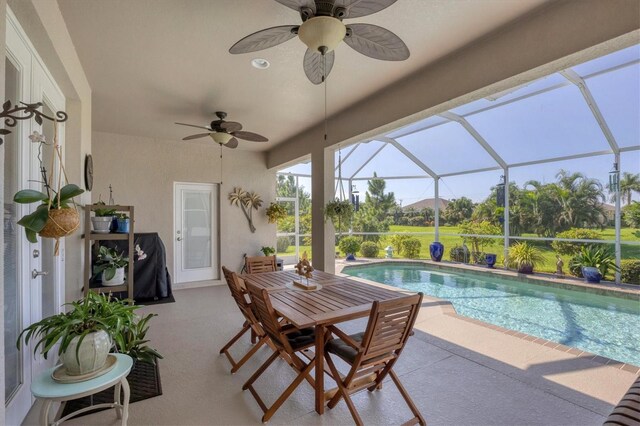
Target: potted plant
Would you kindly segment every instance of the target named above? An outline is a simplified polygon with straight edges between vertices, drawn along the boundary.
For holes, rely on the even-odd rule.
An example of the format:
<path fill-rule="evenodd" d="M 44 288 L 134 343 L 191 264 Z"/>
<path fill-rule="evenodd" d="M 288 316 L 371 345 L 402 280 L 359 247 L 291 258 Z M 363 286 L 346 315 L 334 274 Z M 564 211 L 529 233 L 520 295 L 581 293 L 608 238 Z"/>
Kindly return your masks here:
<path fill-rule="evenodd" d="M 266 210 L 266 213 L 269 223 L 276 223 L 280 220 L 282 220 L 286 218 L 288 214 L 286 208 L 281 204 L 272 202 Z"/>
<path fill-rule="evenodd" d="M 587 282 L 594 283 L 599 283 L 602 278 L 606 277 L 610 270 L 619 271 L 619 269 L 615 263 L 615 259 L 609 250 L 602 248 L 597 248 L 593 246 L 581 247 L 579 253 L 570 260 L 570 269 L 574 275 L 579 275 L 575 272 L 579 270 Z"/>
<path fill-rule="evenodd" d="M 434 242 L 429 245 L 431 261 L 440 262 L 443 256 L 444 252 L 444 245 L 440 242 Z"/>
<path fill-rule="evenodd" d="M 129 355 L 136 361 L 145 362 L 152 364 L 156 364 L 157 359 L 163 359 L 163 356 L 159 354 L 156 350 L 146 345 L 149 341 L 145 336 L 149 328 L 148 322 L 158 314 L 149 314 L 143 317 L 134 314 L 134 320 L 122 329 L 121 332 L 114 335 L 114 341 L 117 352 Z"/>
<path fill-rule="evenodd" d="M 29 189 L 18 191 L 14 196 L 14 202 L 22 204 L 40 203 L 35 211 L 22 217 L 17 223 L 25 228 L 26 238 L 33 243 L 37 242 L 37 235 L 48 238 L 59 238 L 69 235 L 79 228 L 80 218 L 75 206 L 71 204 L 74 197 L 85 192 L 75 184 L 68 184 L 64 186 L 57 192 L 45 181 L 46 192 Z M 47 175 L 43 171 L 43 176 Z"/>
<path fill-rule="evenodd" d="M 263 256 L 270 256 L 275 255 L 276 251 L 274 247 L 267 246 L 263 246 L 260 251 L 265 255 Z"/>
<path fill-rule="evenodd" d="M 117 228 L 116 232 L 119 233 L 129 233 L 130 225 L 130 220 L 127 213 L 122 212 L 120 213 L 116 213 L 115 216 L 117 220 Z"/>
<path fill-rule="evenodd" d="M 351 220 L 353 216 L 354 212 L 353 206 L 349 200 L 340 200 L 336 199 L 327 203 L 324 208 L 324 212 L 325 220 L 330 219 L 338 231 L 342 230 L 341 229 L 341 224 L 348 224 Z"/>
<path fill-rule="evenodd" d="M 111 208 L 98 208 L 94 210 L 95 216 L 91 218 L 92 225 L 93 227 L 93 231 L 97 233 L 109 233 L 110 231 L 113 218 L 116 213 L 116 210 Z M 94 205 L 99 205 L 103 206 L 107 205 L 104 202 L 100 201 Z"/>
<path fill-rule="evenodd" d="M 18 337 L 17 346 L 20 350 L 23 336 L 25 345 L 33 339 L 38 339 L 34 347 L 34 355 L 39 350 L 46 360 L 49 351 L 59 342 L 58 353 L 68 375 L 77 376 L 92 373 L 102 368 L 112 347 L 112 340 L 116 340 L 122 331 L 134 324 L 134 310 L 140 308 L 123 301 L 112 299 L 110 295 L 98 294 L 94 292 L 89 292 L 84 299 L 67 304 L 72 307 L 70 311 L 45 318 L 24 329 Z"/>
<path fill-rule="evenodd" d="M 347 237 L 341 238 L 339 243 L 339 247 L 342 252 L 346 255 L 346 260 L 351 261 L 356 260 L 355 255 L 360 249 L 361 243 L 356 237 L 348 236 Z"/>
<path fill-rule="evenodd" d="M 517 268 L 519 273 L 532 274 L 536 265 L 542 263 L 544 259 L 540 251 L 533 246 L 525 242 L 519 242 L 510 247 L 508 253 L 507 266 Z"/>
<path fill-rule="evenodd" d="M 124 283 L 125 279 L 125 268 L 129 263 L 129 258 L 124 256 L 124 252 L 119 254 L 115 249 L 100 246 L 94 268 L 94 277 L 101 275 L 102 285 L 107 286 L 116 286 Z"/>

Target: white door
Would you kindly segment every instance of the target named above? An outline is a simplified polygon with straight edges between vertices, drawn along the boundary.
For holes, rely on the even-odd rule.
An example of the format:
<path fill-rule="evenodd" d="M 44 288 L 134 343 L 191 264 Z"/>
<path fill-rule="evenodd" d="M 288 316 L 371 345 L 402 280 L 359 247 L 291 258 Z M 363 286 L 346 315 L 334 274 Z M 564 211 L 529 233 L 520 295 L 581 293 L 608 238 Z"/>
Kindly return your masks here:
<path fill-rule="evenodd" d="M 47 240 L 32 244 L 26 240 L 24 229 L 16 224 L 20 217 L 33 211 L 37 205 L 20 205 L 12 202 L 13 194 L 22 188 L 42 189 L 38 157 L 50 159 L 49 147 L 39 154 L 37 144 L 30 143 L 28 137 L 34 131 L 45 134 L 49 141 L 53 139 L 53 124 L 45 121 L 41 127 L 33 120 L 19 122 L 9 135 L 3 137 L 4 160 L 3 164 L 4 186 L 3 226 L 4 240 L 4 294 L 5 346 L 5 397 L 6 411 L 4 423 L 9 425 L 20 424 L 33 402 L 29 389 L 32 376 L 55 363 L 56 357 L 51 355 L 47 361 L 40 356 L 33 357 L 31 347 L 24 347 L 20 352 L 16 348 L 16 338 L 23 328 L 42 318 L 60 312 L 64 297 L 63 279 L 62 275 L 63 267 L 64 245 L 61 246 L 61 256 L 53 257 L 53 241 Z M 64 98 L 41 62 L 12 13 L 8 9 L 7 18 L 5 97 L 15 103 L 19 101 L 31 103 L 42 102 L 46 105 L 40 110 L 50 117 L 52 111 L 65 110 Z M 62 143 L 63 132 L 60 127 L 58 140 Z"/>
<path fill-rule="evenodd" d="M 218 247 L 219 243 L 218 220 L 219 188 L 218 184 L 184 183 L 174 183 L 174 252 L 175 278 L 178 283 L 219 279 Z"/>

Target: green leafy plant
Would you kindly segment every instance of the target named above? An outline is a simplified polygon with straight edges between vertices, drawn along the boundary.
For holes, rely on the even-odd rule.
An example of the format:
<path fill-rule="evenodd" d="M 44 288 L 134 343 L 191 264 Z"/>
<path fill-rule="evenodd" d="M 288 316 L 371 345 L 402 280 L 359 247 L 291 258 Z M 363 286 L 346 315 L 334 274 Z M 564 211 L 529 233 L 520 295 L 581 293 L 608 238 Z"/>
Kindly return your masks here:
<path fill-rule="evenodd" d="M 571 273 L 576 276 L 582 276 L 582 267 L 596 267 L 604 278 L 606 277 L 610 270 L 619 271 L 619 269 L 615 263 L 615 258 L 611 251 L 604 247 L 587 246 L 589 247 L 582 247 L 579 253 L 570 260 L 569 268 Z"/>
<path fill-rule="evenodd" d="M 378 257 L 379 252 L 380 248 L 379 248 L 378 244 L 372 241 L 365 241 L 361 244 L 360 249 L 360 251 L 363 256 L 363 257 L 370 258 L 374 258 Z"/>
<path fill-rule="evenodd" d="M 341 239 L 339 243 L 339 249 L 346 255 L 353 254 L 357 253 L 360 249 L 361 243 L 359 239 L 355 237 L 348 236 Z"/>
<path fill-rule="evenodd" d="M 129 262 L 129 258 L 124 256 L 124 252 L 119 254 L 115 249 L 104 247 L 106 246 L 100 246 L 94 268 L 94 276 L 97 276 L 103 272 L 105 280 L 110 280 L 114 278 L 117 269 L 128 266 Z"/>
<path fill-rule="evenodd" d="M 103 208 L 99 208 L 94 210 L 96 216 L 99 217 L 107 217 L 114 216 L 117 210 L 113 209 Z M 102 200 L 94 204 L 97 205 L 106 206 L 106 205 Z"/>
<path fill-rule="evenodd" d="M 284 220 L 288 215 L 287 209 L 281 204 L 272 202 L 266 210 L 266 213 L 269 223 L 275 223 L 279 221 Z"/>
<path fill-rule="evenodd" d="M 33 243 L 37 242 L 37 233 L 43 230 L 49 218 L 49 209 L 64 209 L 71 208 L 70 203 L 74 197 L 85 192 L 75 184 L 64 185 L 58 193 L 47 185 L 47 192 L 28 189 L 19 191 L 14 195 L 14 202 L 22 204 L 41 203 L 34 212 L 22 217 L 17 223 L 25 228 L 26 238 Z"/>
<path fill-rule="evenodd" d="M 88 334 L 102 330 L 109 334 L 113 340 L 119 339 L 119 335 L 134 324 L 134 311 L 140 307 L 132 305 L 125 300 L 112 299 L 110 295 L 99 294 L 94 292 L 89 292 L 83 299 L 67 304 L 72 308 L 66 313 L 62 313 L 45 318 L 29 326 L 22 331 L 17 340 L 17 346 L 20 350 L 23 336 L 26 345 L 32 339 L 39 338 L 34 347 L 34 355 L 39 350 L 46 360 L 49 351 L 59 342 L 58 355 L 62 355 L 75 337 L 80 336 L 76 351 L 76 358 L 79 359 L 80 344 Z"/>
<path fill-rule="evenodd" d="M 116 350 L 120 353 L 127 354 L 136 360 L 155 364 L 157 359 L 163 359 L 163 356 L 154 349 L 146 345 L 149 341 L 146 337 L 147 332 L 149 328 L 149 321 L 158 314 L 149 314 L 143 317 L 136 315 L 133 321 L 122 329 L 120 333 L 114 334 L 113 338 L 116 346 Z"/>
<path fill-rule="evenodd" d="M 594 230 L 581 228 L 572 228 L 566 231 L 556 234 L 556 238 L 574 239 L 601 240 L 600 233 Z M 557 241 L 553 241 L 551 245 L 554 250 L 560 255 L 573 256 L 579 253 L 582 247 L 585 247 L 590 244 L 588 243 Z"/>
<path fill-rule="evenodd" d="M 286 236 L 282 236 L 277 238 L 276 244 L 277 252 L 280 253 L 285 253 L 288 249 L 291 244 L 291 238 Z"/>
<path fill-rule="evenodd" d="M 634 228 L 640 228 L 640 202 L 636 201 L 633 201 L 622 209 L 623 217 L 628 226 Z"/>
<path fill-rule="evenodd" d="M 544 258 L 540 250 L 533 246 L 525 242 L 518 242 L 509 248 L 507 260 L 506 259 L 507 266 L 515 268 L 522 272 L 533 272 L 533 269 L 538 265 L 544 262 Z"/>
<path fill-rule="evenodd" d="M 414 259 L 418 258 L 420 253 L 421 247 L 421 243 L 419 239 L 414 237 L 410 237 L 412 238 L 407 239 L 402 242 L 402 249 L 401 251 L 403 256 L 410 259 Z"/>
<path fill-rule="evenodd" d="M 470 260 L 468 248 L 467 249 L 466 245 L 460 246 L 456 245 L 450 249 L 450 258 L 452 261 L 464 263 L 468 263 Z"/>
<path fill-rule="evenodd" d="M 497 226 L 487 221 L 468 221 L 460 224 L 460 232 L 463 234 L 486 235 L 500 235 L 503 231 Z M 463 241 L 470 243 L 472 249 L 471 252 L 474 262 L 478 263 L 484 262 L 484 256 L 483 249 L 487 246 L 492 244 L 496 239 L 489 237 L 469 236 L 465 236 Z"/>
<path fill-rule="evenodd" d="M 275 254 L 276 253 L 276 249 L 274 247 L 268 246 L 264 246 L 261 248 L 261 252 L 266 256 L 271 256 Z"/>
<path fill-rule="evenodd" d="M 399 256 L 403 255 L 402 249 L 403 250 L 403 242 L 411 238 L 411 236 L 409 235 L 399 234 L 395 234 L 390 237 L 390 244 Z"/>
<path fill-rule="evenodd" d="M 119 212 L 121 213 L 115 213 L 114 216 L 119 219 L 122 220 L 129 219 L 129 218 L 128 214 L 124 212 Z"/>
<path fill-rule="evenodd" d="M 623 283 L 640 285 L 640 260 L 634 259 L 625 259 L 621 261 L 621 280 Z"/>
<path fill-rule="evenodd" d="M 352 219 L 354 214 L 354 210 L 353 206 L 349 200 L 340 200 L 336 199 L 327 203 L 324 208 L 324 212 L 325 220 L 330 219 L 336 228 L 340 230 L 341 224 L 348 224 Z"/>

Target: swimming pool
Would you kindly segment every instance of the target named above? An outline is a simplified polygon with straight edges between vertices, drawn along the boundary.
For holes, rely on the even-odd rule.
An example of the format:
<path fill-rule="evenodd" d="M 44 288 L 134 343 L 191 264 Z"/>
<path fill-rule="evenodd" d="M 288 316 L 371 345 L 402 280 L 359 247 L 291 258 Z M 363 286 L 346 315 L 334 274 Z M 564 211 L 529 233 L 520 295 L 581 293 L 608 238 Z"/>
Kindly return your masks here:
<path fill-rule="evenodd" d="M 556 342 L 619 361 L 640 366 L 640 302 L 633 300 L 569 290 L 499 277 L 490 277 L 483 274 L 461 273 L 431 268 L 423 264 L 384 263 L 346 267 L 342 273 L 421 293 L 450 301 L 458 314 L 499 326 Z"/>

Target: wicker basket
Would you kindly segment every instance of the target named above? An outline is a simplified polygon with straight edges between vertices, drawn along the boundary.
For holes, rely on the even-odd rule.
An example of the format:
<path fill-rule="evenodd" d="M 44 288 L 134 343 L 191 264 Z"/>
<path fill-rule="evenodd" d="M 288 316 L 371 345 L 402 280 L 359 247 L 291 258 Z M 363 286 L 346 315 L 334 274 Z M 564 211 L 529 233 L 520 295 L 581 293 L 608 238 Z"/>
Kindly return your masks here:
<path fill-rule="evenodd" d="M 63 208 L 61 209 L 50 209 L 48 213 L 48 220 L 44 228 L 39 233 L 40 237 L 53 238 L 59 238 L 67 236 L 79 229 L 80 219 L 78 211 L 74 208 Z"/>

